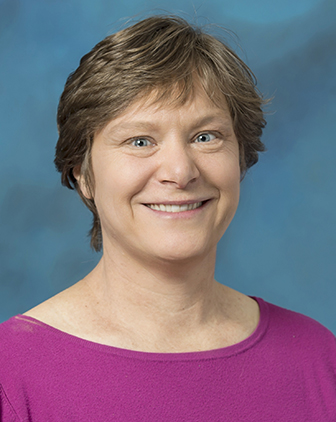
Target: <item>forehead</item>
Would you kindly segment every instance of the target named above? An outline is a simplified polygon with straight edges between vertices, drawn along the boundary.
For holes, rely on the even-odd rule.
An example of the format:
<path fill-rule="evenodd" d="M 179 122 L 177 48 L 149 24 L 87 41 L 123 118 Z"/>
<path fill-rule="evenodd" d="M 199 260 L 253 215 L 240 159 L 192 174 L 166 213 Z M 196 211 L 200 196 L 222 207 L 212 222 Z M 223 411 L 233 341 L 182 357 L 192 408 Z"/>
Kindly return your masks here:
<path fill-rule="evenodd" d="M 215 120 L 220 120 L 231 125 L 232 121 L 227 103 L 224 96 L 219 103 L 212 101 L 204 90 L 198 87 L 187 95 L 183 95 L 174 88 L 167 90 L 157 89 L 141 94 L 120 114 L 111 120 L 105 127 L 114 127 L 126 128 L 131 125 L 142 124 L 146 122 L 153 125 L 166 121 L 169 123 L 170 118 L 185 124 L 196 125 L 202 122 L 206 123 Z"/>
<path fill-rule="evenodd" d="M 184 83 L 184 81 L 166 86 L 159 86 L 153 89 L 142 92 L 131 106 L 137 103 L 147 107 L 150 107 L 158 109 L 177 109 L 183 106 L 190 107 L 194 104 L 200 104 L 201 102 L 203 108 L 212 108 L 223 109 L 225 112 L 228 111 L 228 105 L 224 95 L 209 95 L 202 85 L 200 79 L 195 77 L 190 85 Z"/>

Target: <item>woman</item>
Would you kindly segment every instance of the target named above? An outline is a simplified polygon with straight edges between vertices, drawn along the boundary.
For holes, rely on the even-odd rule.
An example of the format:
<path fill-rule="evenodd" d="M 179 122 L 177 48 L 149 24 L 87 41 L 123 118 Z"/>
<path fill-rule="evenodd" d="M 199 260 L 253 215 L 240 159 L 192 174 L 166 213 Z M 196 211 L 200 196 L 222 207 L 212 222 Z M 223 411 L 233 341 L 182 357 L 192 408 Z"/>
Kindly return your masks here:
<path fill-rule="evenodd" d="M 93 214 L 91 242 L 94 249 L 103 251 L 102 260 L 89 275 L 70 288 L 29 311 L 2 324 L 0 354 L 1 420 L 6 421 L 300 421 L 336 421 L 336 337 L 313 320 L 240 293 L 216 282 L 214 278 L 216 246 L 234 216 L 238 203 L 240 182 L 247 169 L 258 161 L 258 152 L 264 149 L 259 137 L 265 124 L 261 108 L 264 102 L 258 93 L 250 70 L 225 44 L 176 17 L 150 17 L 105 39 L 83 58 L 77 70 L 69 77 L 60 101 L 58 116 L 59 137 L 55 162 L 65 186 L 76 189 Z"/>

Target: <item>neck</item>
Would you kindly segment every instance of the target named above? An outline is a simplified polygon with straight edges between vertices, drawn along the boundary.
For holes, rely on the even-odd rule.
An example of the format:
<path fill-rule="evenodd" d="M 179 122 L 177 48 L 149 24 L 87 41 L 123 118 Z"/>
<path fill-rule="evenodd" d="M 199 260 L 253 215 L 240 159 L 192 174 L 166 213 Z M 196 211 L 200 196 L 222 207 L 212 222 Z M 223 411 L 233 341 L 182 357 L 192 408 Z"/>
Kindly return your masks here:
<path fill-rule="evenodd" d="M 167 262 L 163 261 L 144 264 L 145 263 L 116 252 L 112 254 L 104 253 L 102 259 L 87 281 L 93 284 L 98 296 L 104 297 L 107 306 L 116 309 L 120 300 L 124 300 L 142 310 L 144 304 L 170 314 L 191 307 L 202 298 L 208 297 L 215 283 L 214 279 L 215 257 L 216 251 L 212 251 L 209 255 L 197 259 L 179 262 Z"/>
<path fill-rule="evenodd" d="M 201 335 L 202 329 L 212 324 L 216 324 L 225 307 L 223 303 L 223 292 L 224 286 L 220 285 L 214 279 L 215 258 L 216 250 L 212 250 L 208 255 L 196 259 L 178 263 L 166 262 L 155 262 L 147 266 L 119 252 L 111 254 L 105 253 L 97 267 L 84 281 L 88 286 L 95 300 L 91 303 L 98 304 L 96 310 L 106 329 L 109 330 L 108 321 L 114 329 L 117 325 L 124 339 L 126 333 L 131 334 L 133 348 L 135 343 L 140 343 L 145 338 L 147 343 L 151 336 L 153 343 L 162 345 L 165 349 L 167 341 L 174 350 L 173 343 L 188 342 L 197 335 Z"/>
<path fill-rule="evenodd" d="M 121 348 L 149 352 L 186 352 L 215 349 L 238 343 L 250 335 L 256 327 L 259 319 L 259 308 L 255 301 L 231 289 L 216 282 L 213 277 L 214 272 L 215 250 L 206 256 L 199 257 L 193 262 L 180 262 L 179 265 L 167 262 L 148 265 L 141 264 L 118 251 L 112 257 L 105 253 L 100 263 L 88 276 L 73 286 L 27 312 L 26 315 L 30 316 L 75 336 L 99 343 Z"/>

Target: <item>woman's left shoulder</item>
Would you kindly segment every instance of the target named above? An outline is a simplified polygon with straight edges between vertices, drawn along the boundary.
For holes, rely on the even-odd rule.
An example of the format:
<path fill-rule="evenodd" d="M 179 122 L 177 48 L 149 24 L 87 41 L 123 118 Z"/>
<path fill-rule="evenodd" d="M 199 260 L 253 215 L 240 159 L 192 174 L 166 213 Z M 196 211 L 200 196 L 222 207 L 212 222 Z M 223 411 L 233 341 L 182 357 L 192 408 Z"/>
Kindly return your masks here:
<path fill-rule="evenodd" d="M 326 352 L 332 352 L 334 355 L 336 364 L 336 337 L 330 330 L 317 321 L 308 316 L 302 314 L 258 299 L 259 305 L 268 315 L 268 334 L 276 336 L 287 340 L 291 339 L 291 343 L 298 343 L 302 347 L 307 346 L 310 350 L 315 349 Z"/>

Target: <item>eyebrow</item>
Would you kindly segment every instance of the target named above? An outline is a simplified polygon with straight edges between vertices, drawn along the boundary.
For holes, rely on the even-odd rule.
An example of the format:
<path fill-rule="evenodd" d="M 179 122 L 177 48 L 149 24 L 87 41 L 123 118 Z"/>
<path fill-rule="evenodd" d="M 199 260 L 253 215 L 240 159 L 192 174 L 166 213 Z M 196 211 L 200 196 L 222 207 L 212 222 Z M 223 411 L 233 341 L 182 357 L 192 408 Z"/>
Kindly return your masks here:
<path fill-rule="evenodd" d="M 109 130 L 118 130 L 137 129 L 155 129 L 157 125 L 154 123 L 147 121 L 127 121 L 125 122 L 114 125 L 113 124 Z"/>
<path fill-rule="evenodd" d="M 208 124 L 213 123 L 220 124 L 221 128 L 225 129 L 229 129 L 233 128 L 232 121 L 229 114 L 227 117 L 219 114 L 213 114 L 202 117 L 201 119 L 195 119 L 195 122 L 189 125 L 195 130 L 199 128 Z M 154 130 L 159 126 L 154 122 L 149 121 L 145 120 L 143 121 L 127 121 L 119 123 L 120 124 L 112 125 L 108 130 L 108 132 L 112 131 L 116 131 L 130 130 L 128 129 L 135 130 Z"/>
<path fill-rule="evenodd" d="M 205 116 L 199 120 L 197 120 L 197 122 L 194 127 L 198 127 L 206 125 L 211 123 L 215 123 L 219 124 L 220 122 L 221 127 L 224 127 L 228 129 L 233 127 L 233 123 L 230 115 L 224 116 L 221 114 L 210 114 L 212 115 Z"/>

